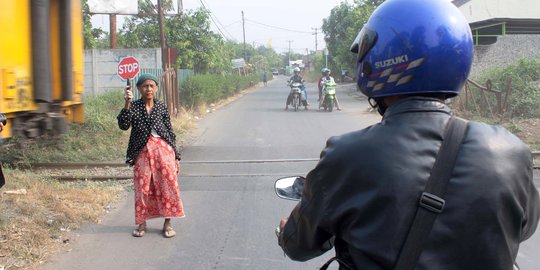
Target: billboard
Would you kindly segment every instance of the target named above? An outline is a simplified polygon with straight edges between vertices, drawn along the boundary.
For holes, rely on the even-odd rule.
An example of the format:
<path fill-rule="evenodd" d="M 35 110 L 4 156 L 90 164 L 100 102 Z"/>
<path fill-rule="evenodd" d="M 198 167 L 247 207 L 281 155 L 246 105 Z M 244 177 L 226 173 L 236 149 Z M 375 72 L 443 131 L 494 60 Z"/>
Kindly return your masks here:
<path fill-rule="evenodd" d="M 238 59 L 232 59 L 232 64 L 233 68 L 237 69 L 239 68 L 243 68 L 245 65 L 245 63 L 244 59 L 240 58 Z"/>
<path fill-rule="evenodd" d="M 139 12 L 138 4 L 138 0 L 87 0 L 89 8 L 90 13 L 99 14 L 109 14 L 132 15 L 137 15 Z M 172 11 L 166 12 L 169 15 L 182 14 L 183 10 L 183 0 L 174 0 L 173 1 Z M 152 4 L 157 5 L 157 0 L 151 0 Z M 174 3 L 176 2 L 176 6 Z"/>
<path fill-rule="evenodd" d="M 135 15 L 139 13 L 138 6 L 138 0 L 88 0 L 87 2 L 89 9 L 90 13 L 101 14 L 112 14 L 131 15 Z"/>

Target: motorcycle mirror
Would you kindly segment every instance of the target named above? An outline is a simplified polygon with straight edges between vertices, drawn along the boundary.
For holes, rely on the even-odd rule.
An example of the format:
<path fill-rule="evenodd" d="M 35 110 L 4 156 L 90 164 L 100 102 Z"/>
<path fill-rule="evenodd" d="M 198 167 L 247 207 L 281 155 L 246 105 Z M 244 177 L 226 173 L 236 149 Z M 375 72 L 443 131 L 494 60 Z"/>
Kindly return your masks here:
<path fill-rule="evenodd" d="M 299 201 L 301 199 L 303 190 L 304 188 L 305 178 L 301 176 L 293 176 L 291 177 L 287 177 L 276 180 L 275 185 L 275 191 L 278 197 L 284 199 Z"/>

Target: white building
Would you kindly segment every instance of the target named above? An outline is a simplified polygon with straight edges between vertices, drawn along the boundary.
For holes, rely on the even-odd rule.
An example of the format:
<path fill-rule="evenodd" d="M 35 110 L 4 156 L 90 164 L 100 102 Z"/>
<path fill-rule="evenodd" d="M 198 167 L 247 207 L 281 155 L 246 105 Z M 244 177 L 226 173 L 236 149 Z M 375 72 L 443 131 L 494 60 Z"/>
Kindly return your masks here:
<path fill-rule="evenodd" d="M 459 8 L 466 18 L 470 25 L 475 39 L 475 44 L 479 45 L 492 44 L 496 42 L 498 37 L 506 35 L 513 35 L 540 34 L 540 0 L 454 0 L 453 3 Z"/>
<path fill-rule="evenodd" d="M 514 63 L 523 58 L 532 58 L 540 56 L 540 0 L 453 0 L 452 2 L 459 8 L 468 21 L 472 31 L 475 47 L 475 56 L 473 64 L 472 75 L 476 75 L 487 69 L 495 67 L 503 67 Z"/>

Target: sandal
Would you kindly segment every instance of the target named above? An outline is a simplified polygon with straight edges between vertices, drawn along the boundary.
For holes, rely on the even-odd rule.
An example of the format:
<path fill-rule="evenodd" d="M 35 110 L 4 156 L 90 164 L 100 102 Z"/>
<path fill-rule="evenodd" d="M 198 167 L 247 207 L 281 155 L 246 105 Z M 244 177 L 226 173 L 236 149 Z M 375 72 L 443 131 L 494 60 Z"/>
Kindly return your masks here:
<path fill-rule="evenodd" d="M 176 234 L 176 233 L 171 226 L 168 226 L 163 229 L 163 236 L 166 238 L 171 238 L 175 236 Z"/>
<path fill-rule="evenodd" d="M 133 231 L 132 234 L 135 237 L 143 237 L 145 235 L 146 229 L 146 225 L 142 225 L 141 223 L 138 228 Z"/>

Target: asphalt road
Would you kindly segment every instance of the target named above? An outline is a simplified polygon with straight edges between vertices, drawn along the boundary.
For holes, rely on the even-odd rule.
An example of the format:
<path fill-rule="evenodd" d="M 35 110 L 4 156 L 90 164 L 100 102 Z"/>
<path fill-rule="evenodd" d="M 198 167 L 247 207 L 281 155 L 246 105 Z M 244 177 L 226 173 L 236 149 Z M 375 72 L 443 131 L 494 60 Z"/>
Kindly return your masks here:
<path fill-rule="evenodd" d="M 41 269 L 255 269 L 316 269 L 334 254 L 329 252 L 323 256 L 305 263 L 294 262 L 286 258 L 278 246 L 274 232 L 280 218 L 288 215 L 296 202 L 278 199 L 274 194 L 273 183 L 277 178 L 292 175 L 304 175 L 314 166 L 327 138 L 331 136 L 362 128 L 381 120 L 377 114 L 367 112 L 368 104 L 357 92 L 340 88 L 336 89 L 343 111 L 318 112 L 313 108 L 296 112 L 283 110 L 288 91 L 284 77 L 280 76 L 262 87 L 217 110 L 200 121 L 188 145 L 182 152 L 182 170 L 180 178 L 181 193 L 187 218 L 172 221 L 178 236 L 166 240 L 161 236 L 162 218 L 148 221 L 149 230 L 143 238 L 133 238 L 130 232 L 134 229 L 133 196 L 131 192 L 97 225 L 89 225 L 76 232 L 79 236 L 67 247 L 70 251 L 53 257 L 51 261 L 43 265 Z M 539 269 L 540 232 L 534 238 L 526 242 L 518 258 L 523 269 Z M 317 92 L 315 84 L 308 84 L 309 103 L 316 104 Z"/>

